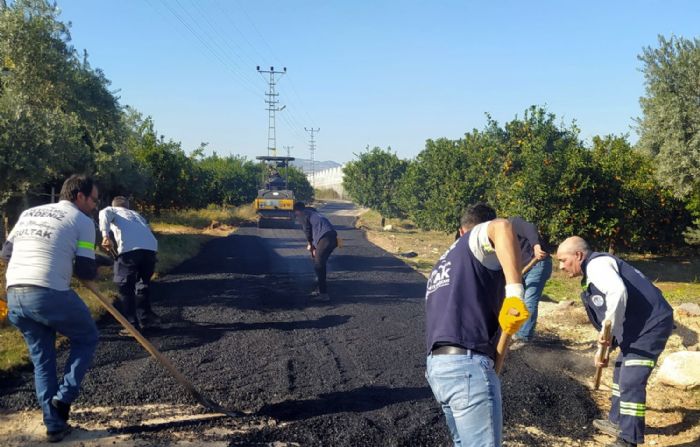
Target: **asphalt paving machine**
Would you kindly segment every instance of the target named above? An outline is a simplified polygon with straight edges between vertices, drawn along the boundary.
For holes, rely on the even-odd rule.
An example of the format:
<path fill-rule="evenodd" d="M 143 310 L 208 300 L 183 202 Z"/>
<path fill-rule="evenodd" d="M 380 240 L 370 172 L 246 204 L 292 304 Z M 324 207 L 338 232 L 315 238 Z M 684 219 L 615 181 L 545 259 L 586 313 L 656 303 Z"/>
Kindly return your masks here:
<path fill-rule="evenodd" d="M 262 176 L 262 184 L 254 203 L 255 210 L 258 217 L 258 228 L 290 228 L 294 226 L 295 222 L 293 207 L 295 201 L 294 192 L 289 189 L 288 172 L 289 162 L 293 161 L 294 157 L 282 156 L 258 156 L 257 159 L 263 163 Z"/>

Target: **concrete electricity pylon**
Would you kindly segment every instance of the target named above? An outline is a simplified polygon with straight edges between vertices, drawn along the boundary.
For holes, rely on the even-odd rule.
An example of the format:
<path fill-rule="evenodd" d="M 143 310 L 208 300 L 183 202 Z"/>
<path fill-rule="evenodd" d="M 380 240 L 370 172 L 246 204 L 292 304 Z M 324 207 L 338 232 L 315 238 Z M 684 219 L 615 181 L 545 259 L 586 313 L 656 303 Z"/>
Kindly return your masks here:
<path fill-rule="evenodd" d="M 268 120 L 268 156 L 277 156 L 276 137 L 276 131 L 275 114 L 285 109 L 286 106 L 278 107 L 279 101 L 279 95 L 276 91 L 276 84 L 280 77 L 286 73 L 287 69 L 283 66 L 283 71 L 277 71 L 271 66 L 269 70 L 261 70 L 260 66 L 257 66 L 257 71 L 262 75 L 269 75 L 268 84 L 269 88 L 266 94 L 267 98 L 265 101 L 268 107 L 267 107 L 269 119 Z"/>
<path fill-rule="evenodd" d="M 313 127 L 309 128 L 304 127 L 305 131 L 309 132 L 310 136 L 309 145 L 310 155 L 311 173 L 312 185 L 315 190 L 315 156 L 314 154 L 316 149 L 315 134 L 320 131 L 320 127 L 315 129 Z"/>

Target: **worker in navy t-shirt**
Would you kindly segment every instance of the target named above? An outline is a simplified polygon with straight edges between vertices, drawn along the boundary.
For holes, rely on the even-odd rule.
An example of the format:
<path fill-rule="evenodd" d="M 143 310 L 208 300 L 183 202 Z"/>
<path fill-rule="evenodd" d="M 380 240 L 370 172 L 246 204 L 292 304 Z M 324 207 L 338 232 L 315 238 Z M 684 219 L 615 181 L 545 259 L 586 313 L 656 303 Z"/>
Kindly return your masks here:
<path fill-rule="evenodd" d="M 512 336 L 529 317 L 523 300 L 524 290 L 522 282 L 520 252 L 516 234 L 511 223 L 505 219 L 486 220 L 479 213 L 481 208 L 472 206 L 466 211 L 460 223 L 460 236 L 438 261 L 429 277 L 426 288 L 426 335 L 427 365 L 426 376 L 436 398 L 443 410 L 454 444 L 458 446 L 500 446 L 502 442 L 502 406 L 500 382 L 494 370 L 497 343 L 502 330 Z M 517 310 L 518 316 L 511 316 L 510 310 Z"/>

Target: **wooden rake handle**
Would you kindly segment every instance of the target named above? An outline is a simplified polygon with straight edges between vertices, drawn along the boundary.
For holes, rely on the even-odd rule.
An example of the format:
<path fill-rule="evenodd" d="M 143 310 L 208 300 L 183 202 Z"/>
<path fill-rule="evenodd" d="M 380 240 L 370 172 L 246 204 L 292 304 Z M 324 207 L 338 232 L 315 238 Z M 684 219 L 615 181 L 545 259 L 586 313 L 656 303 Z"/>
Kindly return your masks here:
<path fill-rule="evenodd" d="M 174 379 L 190 393 L 194 399 L 202 405 L 216 412 L 235 417 L 242 415 L 242 413 L 225 409 L 210 399 L 201 394 L 187 378 L 174 366 L 170 360 L 157 350 L 153 344 L 144 337 L 111 303 L 98 289 L 93 281 L 82 281 L 83 285 L 92 292 L 101 304 L 138 342 L 153 357 L 172 375 Z"/>
<path fill-rule="evenodd" d="M 502 331 L 497 346 L 497 354 L 494 366 L 495 371 L 498 375 L 501 373 L 512 336 Z M 522 275 L 524 275 L 532 269 L 539 261 L 537 258 L 533 258 L 522 270 Z M 519 312 L 512 309 L 508 313 L 513 316 L 519 316 Z"/>
<path fill-rule="evenodd" d="M 596 369 L 593 382 L 593 389 L 598 390 L 600 386 L 602 375 L 603 367 L 598 366 Z M 605 321 L 603 329 L 603 338 L 609 343 L 611 339 L 611 321 Z M 609 355 L 609 345 L 599 344 L 599 349 L 601 352 L 601 358 L 607 358 Z"/>

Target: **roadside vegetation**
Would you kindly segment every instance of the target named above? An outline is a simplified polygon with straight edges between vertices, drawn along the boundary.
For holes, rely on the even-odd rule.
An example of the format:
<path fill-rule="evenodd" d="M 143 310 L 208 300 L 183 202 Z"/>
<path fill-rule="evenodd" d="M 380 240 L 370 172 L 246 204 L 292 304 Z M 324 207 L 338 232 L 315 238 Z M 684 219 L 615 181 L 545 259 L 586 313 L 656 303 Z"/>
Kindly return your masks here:
<path fill-rule="evenodd" d="M 377 211 L 368 211 L 358 218 L 357 226 L 365 230 L 370 241 L 391 253 L 400 257 L 408 264 L 427 277 L 438 259 L 455 240 L 455 235 L 437 231 L 425 231 L 420 229 L 407 219 L 393 218 L 385 219 L 385 228 L 381 224 L 382 217 Z M 647 254 L 626 253 L 623 257 L 650 278 L 661 289 L 668 300 L 675 305 L 686 302 L 700 303 L 700 259 L 694 256 L 666 256 Z M 552 277 L 547 283 L 544 294 L 553 301 L 573 300 L 578 302 L 581 288 L 579 281 L 568 278 L 564 273 L 559 272 L 555 261 L 555 267 Z M 405 257 L 409 252 L 411 257 Z"/>
<path fill-rule="evenodd" d="M 87 51 L 81 51 L 71 46 L 70 25 L 58 20 L 59 10 L 55 3 L 44 0 L 16 0 L 0 10 L 0 148 L 0 213 L 12 224 L 22 210 L 30 206 L 49 202 L 58 192 L 64 179 L 75 173 L 89 174 L 96 179 L 102 203 L 107 204 L 115 195 L 125 195 L 141 211 L 156 216 L 169 210 L 200 209 L 212 204 L 222 207 L 233 207 L 253 202 L 263 177 L 263 167 L 258 163 L 236 155 L 222 155 L 205 143 L 193 148 L 184 148 L 181 143 L 161 134 L 152 118 L 120 102 L 105 73 L 91 65 Z M 290 185 L 300 200 L 312 200 L 313 190 L 302 171 L 291 166 L 288 170 Z"/>
<path fill-rule="evenodd" d="M 574 234 L 585 237 L 597 250 L 652 254 L 659 256 L 688 251 L 688 246 L 700 243 L 700 115 L 697 86 L 700 81 L 700 39 L 670 38 L 659 37 L 658 46 L 643 49 L 639 58 L 645 79 L 646 94 L 640 100 L 643 116 L 637 120 L 638 142 L 633 144 L 628 135 L 600 135 L 584 142 L 576 122 L 565 122 L 543 107 L 533 106 L 504 124 L 489 118 L 485 128 L 468 131 L 460 139 L 438 138 L 426 140 L 425 148 L 413 159 L 403 161 L 391 149 L 369 148 L 345 167 L 344 187 L 355 201 L 380 213 L 387 218 L 407 218 L 420 229 L 451 233 L 457 230 L 460 214 L 468 204 L 484 201 L 493 205 L 501 216 L 520 216 L 537 224 L 544 235 L 554 243 Z"/>

